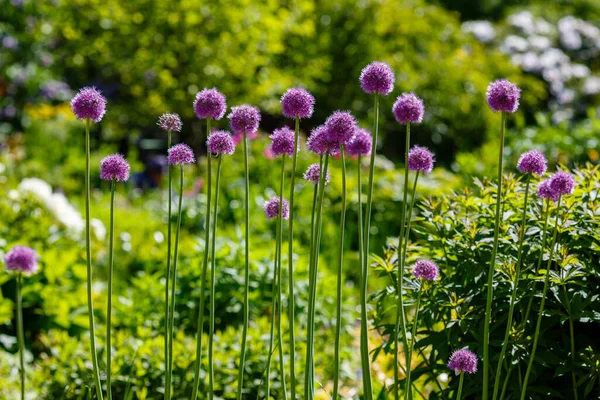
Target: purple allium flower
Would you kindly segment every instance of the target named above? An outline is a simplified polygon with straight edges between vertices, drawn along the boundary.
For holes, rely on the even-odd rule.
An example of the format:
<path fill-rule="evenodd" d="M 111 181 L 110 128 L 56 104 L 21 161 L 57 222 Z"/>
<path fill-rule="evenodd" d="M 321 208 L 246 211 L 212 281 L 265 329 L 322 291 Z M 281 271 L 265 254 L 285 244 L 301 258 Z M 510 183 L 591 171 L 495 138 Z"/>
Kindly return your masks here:
<path fill-rule="evenodd" d="M 572 176 L 568 173 L 563 171 L 559 171 L 553 175 L 550 179 L 550 186 L 551 190 L 559 195 L 572 194 L 574 190 L 575 182 Z"/>
<path fill-rule="evenodd" d="M 225 154 L 230 155 L 234 153 L 235 149 L 235 145 L 232 137 L 230 133 L 226 131 L 220 130 L 216 130 L 211 133 L 208 138 L 206 143 L 209 151 L 214 154 Z"/>
<path fill-rule="evenodd" d="M 448 368 L 454 370 L 457 376 L 462 373 L 466 373 L 473 374 L 477 372 L 477 365 L 478 359 L 477 355 L 466 348 L 455 350 L 451 356 L 448 364 Z"/>
<path fill-rule="evenodd" d="M 177 165 L 190 164 L 195 162 L 195 159 L 193 151 L 188 145 L 184 144 L 177 144 L 168 149 L 168 161 L 170 165 Z"/>
<path fill-rule="evenodd" d="M 295 132 L 287 127 L 282 127 L 274 130 L 270 137 L 272 141 L 270 146 L 272 154 L 277 157 L 277 156 L 286 154 L 293 157 L 294 151 L 294 140 Z"/>
<path fill-rule="evenodd" d="M 409 151 L 408 160 L 408 166 L 409 170 L 414 171 L 418 171 L 426 173 L 430 173 L 432 171 L 433 167 L 435 161 L 434 154 L 425 147 L 416 145 Z"/>
<path fill-rule="evenodd" d="M 512 113 L 516 112 L 519 106 L 520 90 L 517 86 L 505 79 L 501 79 L 490 83 L 488 86 L 486 95 L 487 101 L 490 107 L 494 112 L 499 112 L 497 111 Z"/>
<path fill-rule="evenodd" d="M 319 183 L 320 175 L 320 169 L 319 164 L 314 163 L 316 164 L 311 164 L 306 171 L 303 176 L 306 181 L 311 182 L 315 185 Z M 328 170 L 325 175 L 325 184 L 327 185 L 330 181 L 330 175 L 329 170 Z"/>
<path fill-rule="evenodd" d="M 328 128 L 324 125 L 320 125 L 312 131 L 310 136 L 307 141 L 307 149 L 317 155 L 323 155 L 326 153 L 333 155 L 339 154 L 339 145 L 336 144 L 329 141 Z"/>
<path fill-rule="evenodd" d="M 521 155 L 517 164 L 517 168 L 520 172 L 525 173 L 532 173 L 540 176 L 544 175 L 547 169 L 547 162 L 543 154 L 536 150 L 531 150 L 526 152 Z"/>
<path fill-rule="evenodd" d="M 358 127 L 356 120 L 349 111 L 337 111 L 328 117 L 325 123 L 327 141 L 337 147 L 347 144 L 354 135 Z"/>
<path fill-rule="evenodd" d="M 282 114 L 288 118 L 310 118 L 313 114 L 315 99 L 308 91 L 302 88 L 290 88 L 283 95 L 281 99 Z"/>
<path fill-rule="evenodd" d="M 38 256 L 34 249 L 24 246 L 14 246 L 5 256 L 6 269 L 9 271 L 23 272 L 28 274 L 37 272 L 38 268 Z"/>
<path fill-rule="evenodd" d="M 559 198 L 558 192 L 557 192 L 551 188 L 550 184 L 551 180 L 551 178 L 547 178 L 539 183 L 538 185 L 537 192 L 537 196 L 540 198 L 550 200 L 554 202 L 558 201 L 558 196 Z"/>
<path fill-rule="evenodd" d="M 264 203 L 264 208 L 267 219 L 277 218 L 279 215 L 280 208 L 279 210 L 279 196 L 274 196 L 269 200 Z M 283 198 L 282 218 L 286 220 L 289 218 L 289 204 L 287 200 Z"/>
<path fill-rule="evenodd" d="M 413 274 L 416 278 L 429 280 L 430 281 L 434 281 L 438 279 L 439 273 L 439 269 L 436 263 L 430 260 L 420 259 L 415 264 L 413 268 Z"/>
<path fill-rule="evenodd" d="M 361 71 L 360 80 L 361 87 L 367 94 L 375 93 L 384 95 L 388 95 L 393 90 L 395 78 L 394 74 L 390 67 L 387 63 L 375 61 L 369 64 Z"/>
<path fill-rule="evenodd" d="M 104 115 L 106 110 L 106 99 L 101 94 L 101 92 L 94 87 L 83 87 L 72 99 L 70 103 L 73 112 L 79 120 L 84 120 L 88 119 L 97 123 L 100 122 Z"/>
<path fill-rule="evenodd" d="M 232 107 L 231 111 L 228 116 L 230 120 L 230 124 L 232 131 L 236 134 L 246 133 L 247 134 L 253 133 L 257 131 L 261 117 L 260 111 L 255 107 L 247 105 L 238 106 Z"/>
<path fill-rule="evenodd" d="M 226 109 L 226 97 L 215 88 L 209 89 L 206 88 L 197 93 L 193 105 L 196 116 L 200 119 L 210 118 L 214 120 L 219 120 L 224 116 Z"/>
<path fill-rule="evenodd" d="M 402 124 L 415 123 L 421 123 L 424 115 L 424 104 L 422 100 L 413 93 L 402 93 L 397 99 L 392 108 L 394 115 L 397 121 Z"/>
<path fill-rule="evenodd" d="M 101 179 L 110 181 L 113 180 L 121 182 L 129 180 L 130 170 L 130 163 L 119 153 L 107 156 L 102 159 L 100 165 L 100 177 Z"/>
<path fill-rule="evenodd" d="M 159 121 L 158 124 L 164 131 L 169 132 L 180 132 L 182 128 L 182 123 L 181 119 L 179 115 L 175 113 L 165 113 L 159 117 Z"/>
<path fill-rule="evenodd" d="M 369 155 L 371 151 L 372 147 L 372 139 L 371 135 L 369 131 L 365 129 L 359 128 L 354 135 L 350 140 L 346 147 L 347 153 L 351 156 L 356 156 L 360 155 L 362 156 Z"/>

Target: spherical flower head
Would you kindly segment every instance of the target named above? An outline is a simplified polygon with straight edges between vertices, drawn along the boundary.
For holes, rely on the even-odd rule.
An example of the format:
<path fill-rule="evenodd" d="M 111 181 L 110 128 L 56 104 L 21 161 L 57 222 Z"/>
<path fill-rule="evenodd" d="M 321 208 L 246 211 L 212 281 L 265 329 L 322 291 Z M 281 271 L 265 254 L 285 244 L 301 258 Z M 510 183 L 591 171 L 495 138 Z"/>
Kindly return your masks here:
<path fill-rule="evenodd" d="M 100 165 L 100 178 L 104 180 L 111 181 L 113 180 L 121 182 L 128 180 L 130 175 L 130 163 L 119 153 L 107 156 L 102 159 Z"/>
<path fill-rule="evenodd" d="M 439 269 L 436 263 L 430 260 L 420 259 L 415 264 L 413 268 L 413 274 L 416 278 L 420 279 L 424 279 L 430 281 L 434 281 L 438 279 L 439 273 Z"/>
<path fill-rule="evenodd" d="M 195 159 L 193 151 L 188 145 L 184 144 L 177 144 L 168 149 L 168 161 L 170 165 L 181 165 L 194 163 Z"/>
<path fill-rule="evenodd" d="M 180 132 L 182 128 L 182 123 L 181 119 L 179 115 L 174 113 L 165 113 L 159 117 L 159 121 L 158 124 L 164 131 L 169 132 Z"/>
<path fill-rule="evenodd" d="M 255 133 L 258 129 L 259 123 L 261 119 L 261 114 L 257 108 L 249 105 L 242 105 L 240 106 L 232 107 L 231 111 L 228 116 L 230 120 L 230 124 L 232 131 L 236 134 L 242 134 L 246 131 L 246 134 Z"/>
<path fill-rule="evenodd" d="M 547 169 L 547 161 L 543 154 L 536 150 L 531 150 L 522 154 L 519 159 L 517 164 L 517 168 L 520 172 L 525 173 L 532 173 L 540 176 L 544 175 Z"/>
<path fill-rule="evenodd" d="M 226 109 L 226 97 L 215 88 L 209 89 L 206 88 L 197 93 L 193 105 L 196 116 L 200 119 L 210 118 L 214 120 L 219 120 L 224 116 Z"/>
<path fill-rule="evenodd" d="M 225 154 L 230 155 L 234 153 L 235 149 L 235 145 L 232 137 L 230 133 L 226 131 L 220 130 L 216 130 L 211 133 L 208 138 L 206 143 L 208 150 L 213 154 Z"/>
<path fill-rule="evenodd" d="M 370 133 L 368 130 L 360 128 L 356 132 L 347 145 L 346 148 L 347 153 L 351 156 L 362 156 L 369 155 L 371 151 L 372 147 L 372 138 Z"/>
<path fill-rule="evenodd" d="M 552 178 L 548 178 L 539 183 L 537 190 L 537 196 L 540 198 L 553 201 L 554 202 L 558 201 L 559 193 L 552 189 L 550 183 Z"/>
<path fill-rule="evenodd" d="M 328 117 L 325 123 L 326 131 L 326 141 L 337 147 L 348 144 L 350 140 L 354 135 L 358 129 L 358 125 L 356 120 L 349 111 L 337 111 Z"/>
<path fill-rule="evenodd" d="M 488 85 L 486 96 L 488 104 L 494 112 L 503 112 L 512 113 L 516 112 L 519 106 L 520 90 L 516 85 L 511 83 L 505 79 L 501 79 L 493 82 Z"/>
<path fill-rule="evenodd" d="M 270 146 L 272 154 L 275 156 L 278 156 L 286 154 L 293 157 L 294 151 L 294 139 L 295 133 L 290 128 L 286 127 L 282 127 L 274 130 L 270 137 L 272 141 Z"/>
<path fill-rule="evenodd" d="M 91 120 L 96 123 L 100 122 L 104 115 L 106 110 L 106 99 L 101 94 L 101 92 L 94 87 L 84 87 L 73 97 L 70 103 L 73 112 L 79 120 Z"/>
<path fill-rule="evenodd" d="M 307 169 L 303 176 L 306 181 L 311 182 L 315 185 L 319 183 L 320 177 L 320 168 L 319 164 L 314 163 L 316 164 L 311 164 Z M 330 180 L 330 175 L 329 171 L 326 171 L 325 178 L 325 185 L 329 184 Z"/>
<path fill-rule="evenodd" d="M 288 118 L 309 118 L 313 115 L 315 99 L 308 91 L 302 88 L 289 88 L 283 95 L 281 99 L 282 114 Z"/>
<path fill-rule="evenodd" d="M 312 131 L 310 136 L 307 141 L 307 149 L 317 155 L 323 155 L 327 153 L 334 155 L 339 154 L 339 145 L 329 141 L 330 138 L 328 134 L 328 128 L 324 125 L 320 125 Z"/>
<path fill-rule="evenodd" d="M 269 219 L 276 218 L 279 216 L 280 206 L 280 201 L 279 196 L 274 196 L 269 200 L 264 203 L 265 216 Z M 282 214 L 282 218 L 286 220 L 289 219 L 289 205 L 288 201 L 284 197 L 283 202 Z"/>
<path fill-rule="evenodd" d="M 575 182 L 571 174 L 563 171 L 559 171 L 550 178 L 550 188 L 560 196 L 561 195 L 572 194 L 574 190 Z"/>
<path fill-rule="evenodd" d="M 34 249 L 24 246 L 14 246 L 5 256 L 6 269 L 9 271 L 15 271 L 29 274 L 37 272 L 38 268 L 38 256 Z"/>
<path fill-rule="evenodd" d="M 473 374 L 477 372 L 477 362 L 478 360 L 477 355 L 466 348 L 464 348 L 454 352 L 451 356 L 447 367 L 455 372 L 457 376 L 462 373 L 466 373 Z"/>
<path fill-rule="evenodd" d="M 414 171 L 418 171 L 426 173 L 430 173 L 432 171 L 433 167 L 435 161 L 434 154 L 425 147 L 420 146 L 416 145 L 409 151 L 408 160 L 408 166 L 409 170 Z"/>
<path fill-rule="evenodd" d="M 375 61 L 366 66 L 361 72 L 360 79 L 360 84 L 363 91 L 370 94 L 375 93 L 384 95 L 388 95 L 392 91 L 394 86 L 395 76 L 392 70 L 388 64 L 383 62 Z"/>
<path fill-rule="evenodd" d="M 421 123 L 424 115 L 424 104 L 422 100 L 413 93 L 402 93 L 397 99 L 392 108 L 394 115 L 397 121 L 402 124 L 415 123 Z"/>

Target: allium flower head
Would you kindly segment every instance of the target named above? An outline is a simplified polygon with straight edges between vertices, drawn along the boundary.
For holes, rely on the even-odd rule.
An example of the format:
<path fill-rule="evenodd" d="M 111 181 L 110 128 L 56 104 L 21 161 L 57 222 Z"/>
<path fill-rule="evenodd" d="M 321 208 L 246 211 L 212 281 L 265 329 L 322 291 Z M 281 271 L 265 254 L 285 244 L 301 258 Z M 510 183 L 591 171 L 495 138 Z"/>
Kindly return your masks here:
<path fill-rule="evenodd" d="M 179 115 L 175 113 L 165 113 L 159 117 L 159 121 L 158 124 L 164 131 L 169 132 L 180 132 L 182 128 L 182 123 L 181 119 Z"/>
<path fill-rule="evenodd" d="M 488 104 L 494 112 L 505 112 L 512 113 L 516 112 L 519 106 L 520 90 L 517 86 L 505 79 L 501 79 L 490 83 L 488 86 L 486 96 Z"/>
<path fill-rule="evenodd" d="M 112 180 L 123 182 L 128 180 L 130 175 L 130 163 L 119 153 L 107 156 L 102 159 L 100 165 L 100 179 L 111 181 Z"/>
<path fill-rule="evenodd" d="M 280 207 L 279 196 L 274 196 L 269 200 L 264 203 L 265 216 L 269 219 L 276 218 L 279 216 Z M 289 219 L 289 203 L 284 197 L 283 199 L 282 218 L 286 220 Z"/>
<path fill-rule="evenodd" d="M 434 154 L 425 147 L 420 146 L 416 145 L 409 151 L 408 160 L 408 166 L 409 170 L 414 171 L 418 171 L 426 173 L 430 173 L 432 171 L 433 167 L 435 161 Z"/>
<path fill-rule="evenodd" d="M 282 114 L 288 118 L 310 118 L 313 114 L 315 99 L 308 91 L 302 88 L 289 88 L 283 95 L 281 99 Z"/>
<path fill-rule="evenodd" d="M 235 145 L 232 137 L 230 133 L 226 131 L 220 130 L 214 130 L 209 136 L 206 143 L 208 149 L 210 153 L 215 154 L 223 154 L 230 155 L 234 153 L 235 149 Z"/>
<path fill-rule="evenodd" d="M 537 196 L 540 198 L 553 201 L 554 202 L 558 201 L 559 193 L 554 190 L 550 187 L 551 178 L 547 178 L 538 184 L 537 192 Z"/>
<path fill-rule="evenodd" d="M 195 162 L 195 157 L 192 149 L 188 145 L 184 144 L 177 144 L 168 149 L 168 161 L 170 165 L 177 165 L 190 164 Z"/>
<path fill-rule="evenodd" d="M 230 124 L 232 131 L 236 134 L 243 134 L 245 131 L 247 135 L 256 132 L 258 129 L 259 123 L 261 119 L 261 115 L 258 109 L 249 105 L 233 106 L 228 116 L 230 120 Z"/>
<path fill-rule="evenodd" d="M 346 147 L 347 153 L 351 156 L 356 156 L 360 155 L 362 156 L 369 155 L 371 151 L 372 147 L 372 139 L 371 135 L 369 131 L 365 129 L 359 128 L 354 135 L 350 140 Z"/>
<path fill-rule="evenodd" d="M 14 246 L 5 256 L 6 269 L 9 271 L 23 272 L 29 274 L 37 272 L 38 268 L 38 262 L 37 264 L 38 257 L 37 253 L 31 248 L 23 246 Z"/>
<path fill-rule="evenodd" d="M 330 142 L 327 127 L 324 125 L 320 125 L 312 131 L 310 136 L 307 141 L 307 149 L 317 155 L 323 155 L 327 153 L 334 155 L 339 154 L 339 146 L 335 143 Z"/>
<path fill-rule="evenodd" d="M 553 175 L 550 179 L 550 188 L 559 195 L 572 194 L 574 190 L 575 182 L 571 174 L 563 171 L 559 171 Z"/>
<path fill-rule="evenodd" d="M 457 376 L 462 373 L 466 373 L 473 374 L 477 372 L 477 365 L 478 359 L 477 355 L 466 348 L 464 348 L 455 351 L 451 356 L 447 367 L 455 372 Z"/>
<path fill-rule="evenodd" d="M 420 259 L 415 264 L 413 268 L 413 274 L 416 278 L 421 279 L 429 280 L 430 281 L 434 281 L 438 279 L 439 273 L 439 269 L 436 263 L 430 260 Z"/>
<path fill-rule="evenodd" d="M 272 154 L 275 156 L 283 155 L 286 154 L 293 157 L 294 151 L 294 140 L 295 132 L 288 127 L 282 127 L 274 130 L 270 137 L 272 141 L 270 146 Z"/>
<path fill-rule="evenodd" d="M 415 123 L 421 123 L 424 115 L 424 104 L 422 100 L 413 93 L 402 93 L 397 99 L 392 108 L 394 115 L 397 121 L 402 124 Z"/>
<path fill-rule="evenodd" d="M 388 95 L 393 90 L 395 78 L 394 74 L 390 67 L 387 63 L 375 61 L 369 64 L 361 71 L 360 78 L 360 84 L 363 91 L 370 94 L 375 93 L 384 95 Z"/>
<path fill-rule="evenodd" d="M 517 164 L 517 168 L 520 172 L 525 173 L 532 173 L 540 176 L 544 175 L 547 169 L 547 163 L 546 159 L 543 154 L 536 150 L 531 150 L 526 152 L 521 155 Z"/>
<path fill-rule="evenodd" d="M 193 105 L 196 116 L 200 119 L 210 118 L 214 120 L 219 120 L 224 116 L 226 109 L 226 97 L 215 88 L 209 89 L 206 88 L 197 93 Z"/>
<path fill-rule="evenodd" d="M 342 145 L 346 145 L 354 135 L 358 127 L 357 122 L 350 112 L 346 111 L 337 111 L 328 117 L 325 123 L 326 131 L 326 137 L 328 142 L 338 147 Z"/>
<path fill-rule="evenodd" d="M 79 120 L 84 120 L 89 119 L 96 123 L 100 122 L 104 115 L 106 110 L 106 99 L 101 94 L 101 92 L 94 87 L 84 87 L 73 97 L 70 103 L 73 112 Z"/>
<path fill-rule="evenodd" d="M 315 185 L 319 183 L 320 177 L 320 165 L 315 163 L 310 165 L 306 171 L 303 176 L 306 181 L 311 182 Z M 330 175 L 329 170 L 327 170 L 325 176 L 325 184 L 327 185 L 330 181 Z"/>

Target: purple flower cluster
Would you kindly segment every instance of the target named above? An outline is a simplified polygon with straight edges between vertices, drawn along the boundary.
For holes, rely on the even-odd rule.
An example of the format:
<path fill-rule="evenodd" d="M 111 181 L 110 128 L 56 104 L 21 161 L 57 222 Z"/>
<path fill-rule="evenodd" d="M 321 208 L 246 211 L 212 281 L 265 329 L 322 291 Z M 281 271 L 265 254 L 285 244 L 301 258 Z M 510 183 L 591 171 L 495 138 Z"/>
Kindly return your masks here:
<path fill-rule="evenodd" d="M 338 148 L 342 145 L 346 145 L 354 135 L 358 128 L 357 122 L 350 112 L 346 111 L 337 111 L 328 117 L 325 123 L 326 130 L 327 142 Z"/>
<path fill-rule="evenodd" d="M 397 121 L 402 124 L 414 123 L 418 123 L 422 122 L 424 111 L 424 105 L 423 100 L 418 97 L 413 93 L 402 93 L 397 99 L 392 108 L 394 115 Z"/>
<path fill-rule="evenodd" d="M 553 201 L 554 202 L 558 201 L 558 193 L 552 190 L 550 184 L 551 178 L 547 178 L 539 183 L 537 189 L 537 196 L 542 199 L 549 200 Z"/>
<path fill-rule="evenodd" d="M 520 92 L 519 88 L 505 79 L 501 79 L 493 82 L 488 85 L 486 96 L 490 108 L 495 112 L 503 112 L 512 113 L 516 112 L 519 106 Z"/>
<path fill-rule="evenodd" d="M 210 153 L 219 155 L 223 154 L 230 155 L 235 152 L 235 145 L 232 137 L 230 133 L 226 131 L 220 130 L 216 130 L 211 133 L 207 139 L 207 147 Z"/>
<path fill-rule="evenodd" d="M 293 157 L 294 151 L 294 140 L 295 132 L 288 127 L 282 127 L 274 130 L 270 137 L 272 141 L 270 146 L 272 154 L 275 157 L 286 154 Z"/>
<path fill-rule="evenodd" d="M 427 173 L 431 173 L 435 161 L 434 154 L 425 147 L 420 146 L 416 145 L 409 151 L 408 160 L 408 166 L 409 170 L 413 171 L 417 171 Z"/>
<path fill-rule="evenodd" d="M 466 348 L 455 350 L 451 356 L 447 367 L 455 372 L 457 376 L 462 373 L 466 373 L 473 374 L 477 372 L 477 364 L 478 360 L 477 355 Z"/>
<path fill-rule="evenodd" d="M 303 176 L 303 177 L 306 181 L 311 182 L 315 185 L 319 183 L 320 177 L 320 169 L 319 164 L 314 163 L 309 166 Z M 329 170 L 327 170 L 325 176 L 325 184 L 327 185 L 330 181 L 330 175 Z"/>
<path fill-rule="evenodd" d="M 104 180 L 110 181 L 114 180 L 119 182 L 128 181 L 130 174 L 130 163 L 119 153 L 107 156 L 102 159 L 100 165 L 100 178 Z"/>
<path fill-rule="evenodd" d="M 184 144 L 177 144 L 168 149 L 168 161 L 170 165 L 179 165 L 190 164 L 195 162 L 195 157 L 192 149 L 188 145 Z"/>
<path fill-rule="evenodd" d="M 370 154 L 372 147 L 372 137 L 370 132 L 365 129 L 359 128 L 346 146 L 346 150 L 349 155 L 355 157 L 360 155 L 365 156 Z"/>
<path fill-rule="evenodd" d="M 215 88 L 209 89 L 206 88 L 197 93 L 193 105 L 196 116 L 200 119 L 210 118 L 215 120 L 219 120 L 224 116 L 226 109 L 226 97 Z"/>
<path fill-rule="evenodd" d="M 257 131 L 261 119 L 261 115 L 258 109 L 249 105 L 233 106 L 228 116 L 232 131 L 236 134 L 243 134 L 244 132 L 248 135 Z"/>
<path fill-rule="evenodd" d="M 313 114 L 315 99 L 308 91 L 302 88 L 290 88 L 283 95 L 281 99 L 282 114 L 288 118 L 310 118 Z"/>
<path fill-rule="evenodd" d="M 413 268 L 413 274 L 415 278 L 428 280 L 429 281 L 434 281 L 438 279 L 439 273 L 439 269 L 436 263 L 430 260 L 420 259 L 415 264 Z"/>
<path fill-rule="evenodd" d="M 14 246 L 5 256 L 6 269 L 9 271 L 15 271 L 29 274 L 37 272 L 38 268 L 38 256 L 34 249 L 24 246 Z"/>
<path fill-rule="evenodd" d="M 547 169 L 547 163 L 546 159 L 543 154 L 536 150 L 531 150 L 526 152 L 521 155 L 517 164 L 517 168 L 520 172 L 525 173 L 531 173 L 540 176 L 544 175 Z"/>
<path fill-rule="evenodd" d="M 360 80 L 360 84 L 363 91 L 370 94 L 373 93 L 387 95 L 393 90 L 395 78 L 394 74 L 390 67 L 387 63 L 375 61 L 366 66 L 361 72 L 359 80 Z"/>
<path fill-rule="evenodd" d="M 102 96 L 100 91 L 93 87 L 84 87 L 71 100 L 70 105 L 73 112 L 79 120 L 91 120 L 96 123 L 100 122 L 106 111 L 106 99 Z"/>
<path fill-rule="evenodd" d="M 276 218 L 279 216 L 280 206 L 280 201 L 279 196 L 274 196 L 269 200 L 264 203 L 265 214 L 268 219 Z M 287 200 L 283 198 L 282 218 L 286 220 L 289 219 L 289 204 Z"/>
<path fill-rule="evenodd" d="M 559 196 L 570 194 L 572 194 L 574 190 L 575 182 L 571 174 L 563 171 L 559 171 L 553 175 L 550 179 L 550 189 L 554 192 Z"/>
<path fill-rule="evenodd" d="M 327 127 L 324 125 L 320 125 L 312 131 L 310 136 L 307 141 L 307 149 L 317 155 L 323 155 L 327 153 L 331 155 L 335 155 L 339 154 L 339 145 L 330 141 Z"/>
<path fill-rule="evenodd" d="M 175 113 L 165 113 L 159 117 L 159 121 L 158 124 L 164 131 L 169 132 L 180 132 L 182 128 L 182 123 L 181 119 L 179 115 Z"/>

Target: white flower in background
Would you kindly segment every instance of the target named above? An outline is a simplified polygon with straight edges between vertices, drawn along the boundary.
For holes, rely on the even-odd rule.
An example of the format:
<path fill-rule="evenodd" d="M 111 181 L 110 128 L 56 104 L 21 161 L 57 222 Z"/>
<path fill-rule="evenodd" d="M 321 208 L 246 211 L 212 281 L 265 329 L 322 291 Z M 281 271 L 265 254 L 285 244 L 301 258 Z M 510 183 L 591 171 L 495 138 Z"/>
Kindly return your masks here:
<path fill-rule="evenodd" d="M 90 225 L 95 235 L 98 240 L 103 240 L 106 236 L 106 229 L 104 225 L 100 220 L 93 218 L 90 221 Z"/>
<path fill-rule="evenodd" d="M 495 38 L 496 34 L 495 29 L 490 21 L 467 21 L 461 25 L 462 32 L 473 34 L 478 41 L 485 43 L 491 42 Z"/>
<path fill-rule="evenodd" d="M 585 81 L 582 88 L 582 92 L 587 95 L 594 95 L 600 93 L 600 77 L 596 76 L 589 76 Z"/>
<path fill-rule="evenodd" d="M 501 50 L 506 53 L 512 54 L 518 52 L 525 52 L 529 46 L 529 42 L 525 39 L 519 36 L 514 35 L 510 35 L 505 38 L 503 43 L 501 46 Z"/>
<path fill-rule="evenodd" d="M 544 36 L 537 35 L 533 35 L 528 38 L 528 39 L 530 46 L 536 50 L 540 51 L 543 50 L 550 48 L 552 44 L 551 40 L 548 37 Z"/>
<path fill-rule="evenodd" d="M 528 35 L 533 33 L 535 24 L 534 18 L 531 12 L 527 11 L 523 11 L 512 15 L 508 17 L 508 23 L 519 30 Z"/>

